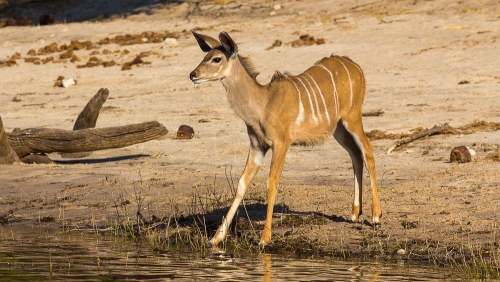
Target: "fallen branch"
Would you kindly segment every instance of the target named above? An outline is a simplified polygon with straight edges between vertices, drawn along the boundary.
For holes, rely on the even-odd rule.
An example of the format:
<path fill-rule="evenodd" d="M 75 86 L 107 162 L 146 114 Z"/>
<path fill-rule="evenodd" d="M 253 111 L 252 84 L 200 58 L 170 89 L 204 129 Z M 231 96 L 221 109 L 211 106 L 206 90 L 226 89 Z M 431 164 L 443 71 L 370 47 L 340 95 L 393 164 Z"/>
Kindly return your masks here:
<path fill-rule="evenodd" d="M 16 153 L 11 147 L 8 140 L 7 135 L 4 129 L 3 124 L 1 117 L 0 118 L 0 164 L 11 164 L 17 162 L 21 161 L 20 160 Z"/>
<path fill-rule="evenodd" d="M 155 120 L 150 122 L 114 127 L 91 129 L 85 129 L 73 131 L 69 130 L 38 128 L 33 128 L 25 129 L 15 133 L 7 134 L 8 140 L 12 148 L 20 158 L 32 153 L 46 153 L 61 152 L 66 153 L 85 152 L 124 147 L 156 139 L 168 133 L 168 130 L 162 125 Z"/>
<path fill-rule="evenodd" d="M 388 150 L 387 149 L 387 154 L 390 154 L 393 150 L 402 145 L 410 143 L 418 139 L 429 136 L 443 133 L 444 132 L 451 129 L 451 128 L 448 123 L 443 124 L 445 125 L 438 126 L 436 125 L 430 129 L 419 132 L 412 135 L 405 139 L 399 141 L 390 146 Z"/>
<path fill-rule="evenodd" d="M 14 129 L 12 133 L 6 133 L 0 117 L 0 164 L 4 163 L 9 164 L 20 161 L 28 163 L 51 163 L 52 161 L 46 154 L 58 152 L 64 157 L 79 158 L 87 156 L 93 151 L 124 147 L 139 143 L 145 142 L 159 138 L 168 133 L 168 130 L 162 125 L 156 121 L 142 123 L 122 126 L 95 129 L 95 127 L 100 111 L 110 92 L 106 89 L 102 87 L 87 104 L 78 117 L 74 125 L 73 130 L 49 129 L 45 128 L 29 128 L 24 130 Z"/>
<path fill-rule="evenodd" d="M 101 88 L 90 100 L 79 115 L 74 125 L 73 130 L 78 130 L 90 128 L 95 128 L 99 114 L 103 104 L 106 102 L 109 92 L 107 88 Z M 74 153 L 62 153 L 61 156 L 63 158 L 82 158 L 88 156 L 92 154 L 92 152 L 78 152 Z"/>

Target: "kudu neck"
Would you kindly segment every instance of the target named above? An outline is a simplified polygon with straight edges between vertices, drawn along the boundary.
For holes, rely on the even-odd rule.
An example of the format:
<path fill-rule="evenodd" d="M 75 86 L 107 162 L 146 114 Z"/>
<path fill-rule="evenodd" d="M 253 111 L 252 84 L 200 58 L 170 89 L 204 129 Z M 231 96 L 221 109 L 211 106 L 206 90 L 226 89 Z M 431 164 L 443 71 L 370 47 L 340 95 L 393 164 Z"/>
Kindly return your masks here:
<path fill-rule="evenodd" d="M 267 102 L 268 96 L 265 87 L 258 83 L 255 78 L 251 76 L 240 61 L 239 57 L 236 57 L 231 69 L 230 74 L 221 80 L 221 81 L 225 88 L 228 96 L 229 102 L 233 108 L 240 107 L 244 105 L 250 105 L 253 107 L 259 107 L 263 108 Z"/>

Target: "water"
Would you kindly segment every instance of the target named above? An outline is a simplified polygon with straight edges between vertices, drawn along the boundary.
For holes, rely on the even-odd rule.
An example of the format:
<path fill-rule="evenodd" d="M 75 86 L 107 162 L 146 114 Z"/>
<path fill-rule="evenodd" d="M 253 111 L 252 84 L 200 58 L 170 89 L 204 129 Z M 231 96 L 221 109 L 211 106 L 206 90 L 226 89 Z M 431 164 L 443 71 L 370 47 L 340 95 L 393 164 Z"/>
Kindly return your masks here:
<path fill-rule="evenodd" d="M 411 267 L 402 263 L 398 265 L 385 265 L 372 262 L 327 262 L 323 260 L 298 259 L 266 254 L 234 258 L 220 253 L 215 253 L 202 256 L 194 253 L 162 252 L 153 252 L 146 242 L 139 243 L 125 238 L 97 235 L 87 232 L 63 232 L 55 228 L 43 227 L 28 227 L 24 225 L 2 225 L 0 229 L 0 281 L 45 281 L 49 280 L 80 281 L 165 281 L 169 280 L 184 281 L 432 281 L 445 279 L 446 275 L 443 269 Z"/>

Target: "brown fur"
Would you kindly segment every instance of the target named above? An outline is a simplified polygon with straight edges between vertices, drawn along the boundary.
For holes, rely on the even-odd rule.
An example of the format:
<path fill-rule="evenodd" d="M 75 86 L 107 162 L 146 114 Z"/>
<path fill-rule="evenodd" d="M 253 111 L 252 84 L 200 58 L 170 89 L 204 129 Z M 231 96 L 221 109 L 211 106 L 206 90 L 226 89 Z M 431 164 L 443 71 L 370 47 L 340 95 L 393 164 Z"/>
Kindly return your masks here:
<path fill-rule="evenodd" d="M 255 81 L 256 79 L 256 78 L 260 73 L 256 68 L 250 57 L 244 57 L 240 55 L 238 55 L 238 57 L 241 63 L 251 78 L 252 77 Z"/>

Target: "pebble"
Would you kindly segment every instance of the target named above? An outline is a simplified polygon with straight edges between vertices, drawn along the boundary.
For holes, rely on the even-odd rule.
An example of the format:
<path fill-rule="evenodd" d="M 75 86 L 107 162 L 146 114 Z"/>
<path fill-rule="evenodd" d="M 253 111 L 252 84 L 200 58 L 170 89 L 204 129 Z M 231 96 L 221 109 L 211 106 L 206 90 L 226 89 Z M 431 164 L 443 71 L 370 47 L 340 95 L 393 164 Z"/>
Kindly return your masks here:
<path fill-rule="evenodd" d="M 165 47 L 175 47 L 179 45 L 179 43 L 177 39 L 173 38 L 167 38 L 169 37 L 165 38 L 163 42 Z"/>
<path fill-rule="evenodd" d="M 179 139 L 189 139 L 193 138 L 194 134 L 194 131 L 192 127 L 187 125 L 181 125 L 178 130 L 177 133 L 176 138 Z"/>
<path fill-rule="evenodd" d="M 476 155 L 475 151 L 470 148 L 466 146 L 458 146 L 454 148 L 453 148 L 450 154 L 450 162 L 453 163 L 464 163 L 471 162 L 472 158 L 472 156 Z"/>
<path fill-rule="evenodd" d="M 62 82 L 62 86 L 65 88 L 67 88 L 76 84 L 75 80 L 72 78 L 66 78 L 68 79 L 63 79 Z"/>

